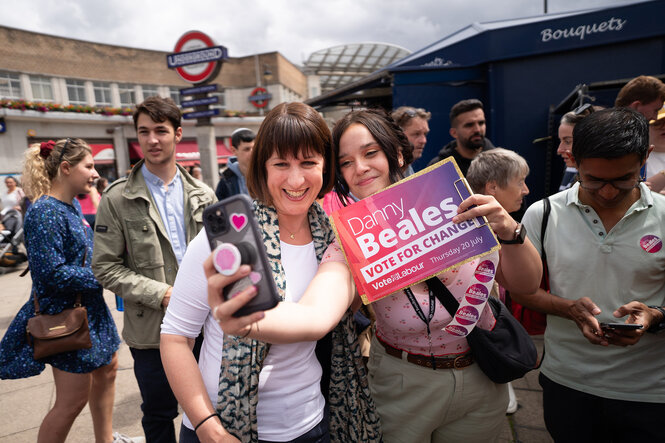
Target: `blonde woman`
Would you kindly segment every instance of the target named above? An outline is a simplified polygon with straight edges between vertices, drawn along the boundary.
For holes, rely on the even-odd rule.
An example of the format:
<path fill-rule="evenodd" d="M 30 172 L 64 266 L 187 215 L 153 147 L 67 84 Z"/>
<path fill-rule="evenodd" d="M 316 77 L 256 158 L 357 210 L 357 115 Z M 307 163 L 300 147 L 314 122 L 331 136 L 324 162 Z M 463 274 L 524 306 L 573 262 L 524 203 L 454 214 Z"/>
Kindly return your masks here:
<path fill-rule="evenodd" d="M 42 373 L 46 363 L 51 364 L 56 390 L 55 403 L 42 422 L 38 435 L 38 442 L 64 442 L 74 421 L 86 404 L 90 404 L 96 442 L 132 441 L 112 431 L 112 414 L 117 366 L 117 351 L 120 341 L 112 318 L 103 298 L 101 286 L 95 278 L 90 267 L 90 258 L 92 254 L 92 231 L 83 218 L 80 206 L 75 199 L 75 195 L 90 192 L 98 175 L 95 169 L 90 147 L 82 139 L 65 139 L 32 145 L 26 153 L 23 177 L 26 193 L 34 203 L 27 212 L 24 225 L 25 241 L 33 285 L 31 296 L 14 319 L 0 345 L 0 378 L 24 378 Z M 34 316 L 33 297 L 37 299 L 41 311 L 45 314 L 55 314 L 74 305 L 76 293 L 80 293 L 82 303 L 87 309 L 92 348 L 53 355 L 41 360 L 34 360 L 32 348 L 26 339 L 26 327 L 28 319 Z"/>

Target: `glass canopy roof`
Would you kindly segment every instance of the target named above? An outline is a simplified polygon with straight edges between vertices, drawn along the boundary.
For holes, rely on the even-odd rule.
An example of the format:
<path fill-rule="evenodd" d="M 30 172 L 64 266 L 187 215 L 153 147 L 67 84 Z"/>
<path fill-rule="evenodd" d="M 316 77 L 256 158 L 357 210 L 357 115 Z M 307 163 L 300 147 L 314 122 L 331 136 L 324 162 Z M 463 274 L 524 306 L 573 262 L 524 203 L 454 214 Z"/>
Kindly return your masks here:
<path fill-rule="evenodd" d="M 331 47 L 317 51 L 311 54 L 305 63 L 306 73 L 319 75 L 322 93 L 328 92 L 346 84 L 359 79 L 375 71 L 409 55 L 410 51 L 398 46 L 381 43 L 358 43 Z"/>

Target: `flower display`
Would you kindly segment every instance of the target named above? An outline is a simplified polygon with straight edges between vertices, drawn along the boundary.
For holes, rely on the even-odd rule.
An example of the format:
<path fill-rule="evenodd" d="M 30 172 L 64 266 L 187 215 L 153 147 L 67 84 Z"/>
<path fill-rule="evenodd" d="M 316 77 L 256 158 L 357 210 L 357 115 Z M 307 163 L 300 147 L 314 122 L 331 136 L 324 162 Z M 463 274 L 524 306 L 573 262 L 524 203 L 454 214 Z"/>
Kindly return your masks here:
<path fill-rule="evenodd" d="M 33 102 L 21 99 L 2 99 L 0 102 L 0 108 L 4 108 L 15 109 L 23 111 L 28 110 L 33 110 L 41 112 L 68 112 L 94 114 L 109 115 L 132 115 L 132 109 L 127 107 L 123 108 L 98 107 L 83 105 L 70 105 L 64 106 L 58 103 L 44 102 Z"/>
<path fill-rule="evenodd" d="M 128 107 L 119 108 L 107 107 L 100 107 L 84 105 L 62 105 L 57 103 L 47 102 L 33 102 L 21 99 L 0 99 L 0 108 L 6 108 L 24 111 L 31 110 L 42 112 L 65 112 L 74 113 L 97 114 L 108 116 L 119 115 L 127 116 L 133 114 L 133 109 Z M 229 110 L 222 110 L 222 116 L 227 117 L 244 117 L 252 115 L 258 115 L 258 112 L 249 112 Z"/>

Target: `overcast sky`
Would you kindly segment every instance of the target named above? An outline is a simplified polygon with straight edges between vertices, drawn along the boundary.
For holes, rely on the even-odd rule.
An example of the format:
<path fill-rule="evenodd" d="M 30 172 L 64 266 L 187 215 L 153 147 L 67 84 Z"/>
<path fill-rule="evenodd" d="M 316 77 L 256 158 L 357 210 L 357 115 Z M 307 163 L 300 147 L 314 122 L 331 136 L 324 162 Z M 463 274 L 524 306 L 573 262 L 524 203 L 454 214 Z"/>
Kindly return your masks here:
<path fill-rule="evenodd" d="M 196 29 L 208 34 L 219 44 L 227 47 L 231 58 L 265 52 L 279 51 L 295 64 L 302 64 L 312 52 L 334 45 L 363 42 L 383 42 L 399 45 L 413 52 L 471 23 L 541 15 L 544 7 L 544 0 L 245 0 L 187 0 L 183 1 L 125 0 L 22 0 L 2 3 L 0 15 L 0 25 L 89 41 L 148 49 L 172 51 L 178 38 L 186 31 Z M 547 0 L 549 12 L 560 12 L 639 2 L 643 0 Z"/>

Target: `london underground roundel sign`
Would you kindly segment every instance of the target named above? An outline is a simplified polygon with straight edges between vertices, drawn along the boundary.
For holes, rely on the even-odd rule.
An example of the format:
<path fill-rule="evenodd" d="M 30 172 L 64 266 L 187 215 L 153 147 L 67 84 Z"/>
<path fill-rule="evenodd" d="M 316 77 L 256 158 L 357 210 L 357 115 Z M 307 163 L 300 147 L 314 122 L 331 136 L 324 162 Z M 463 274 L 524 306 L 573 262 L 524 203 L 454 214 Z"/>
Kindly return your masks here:
<path fill-rule="evenodd" d="M 263 108 L 267 106 L 269 101 L 273 96 L 265 88 L 261 87 L 256 87 L 251 93 L 249 97 L 249 101 L 253 104 L 252 105 L 258 108 Z"/>
<path fill-rule="evenodd" d="M 228 58 L 225 47 L 221 46 L 216 46 L 211 38 L 207 35 L 200 31 L 188 31 L 178 40 L 174 49 L 174 53 L 167 56 L 167 65 L 171 68 L 175 68 L 176 72 L 186 81 L 195 84 L 202 83 L 214 76 L 218 73 L 222 58 Z"/>

